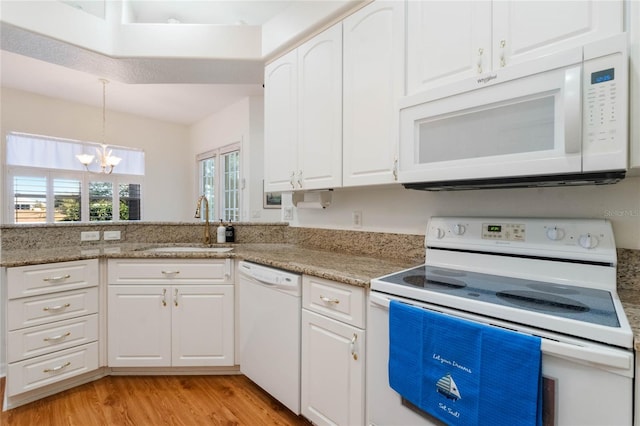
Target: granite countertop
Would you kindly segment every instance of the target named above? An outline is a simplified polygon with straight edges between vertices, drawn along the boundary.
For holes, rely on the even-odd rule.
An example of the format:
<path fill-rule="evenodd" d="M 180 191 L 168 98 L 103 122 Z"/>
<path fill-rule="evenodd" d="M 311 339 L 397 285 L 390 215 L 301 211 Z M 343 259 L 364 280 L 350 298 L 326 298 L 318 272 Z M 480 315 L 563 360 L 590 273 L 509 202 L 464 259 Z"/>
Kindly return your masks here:
<path fill-rule="evenodd" d="M 640 352 L 640 291 L 628 289 L 618 289 L 618 295 L 621 300 L 626 315 L 634 335 L 634 348 L 636 352 Z"/>
<path fill-rule="evenodd" d="M 96 258 L 135 258 L 162 259 L 181 258 L 192 259 L 215 258 L 231 258 L 249 261 L 294 272 L 328 279 L 355 286 L 368 287 L 371 279 L 417 265 L 417 263 L 398 259 L 385 259 L 347 254 L 331 251 L 304 248 L 291 244 L 258 243 L 254 244 L 224 244 L 219 247 L 233 247 L 232 251 L 223 253 L 215 252 L 160 252 L 146 251 L 150 248 L 171 246 L 166 244 L 125 243 L 116 245 L 104 245 L 23 250 L 3 250 L 0 265 L 6 267 L 26 266 L 26 265 Z"/>
<path fill-rule="evenodd" d="M 184 258 L 188 259 L 229 258 L 249 261 L 297 273 L 315 276 L 351 285 L 368 288 L 371 279 L 419 265 L 417 263 L 399 259 L 384 259 L 366 256 L 360 256 L 331 251 L 304 248 L 291 244 L 256 243 L 242 244 L 225 244 L 220 247 L 233 247 L 232 251 L 223 253 L 215 252 L 161 252 L 145 251 L 150 248 L 169 246 L 171 244 L 123 243 L 124 244 L 21 250 L 3 250 L 0 262 L 0 266 L 10 267 L 96 258 L 136 258 L 159 259 Z M 640 290 L 622 288 L 617 291 L 634 334 L 634 349 L 640 353 Z"/>

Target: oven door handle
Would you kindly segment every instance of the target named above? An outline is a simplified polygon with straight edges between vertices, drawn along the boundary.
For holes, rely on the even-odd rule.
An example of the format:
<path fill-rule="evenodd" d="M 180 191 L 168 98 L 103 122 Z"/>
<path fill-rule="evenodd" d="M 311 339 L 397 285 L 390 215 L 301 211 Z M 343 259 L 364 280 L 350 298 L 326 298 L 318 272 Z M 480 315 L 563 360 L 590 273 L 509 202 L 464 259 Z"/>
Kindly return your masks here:
<path fill-rule="evenodd" d="M 373 293 L 370 293 L 370 304 L 371 304 L 388 311 L 390 303 L 390 299 L 387 298 Z"/>
<path fill-rule="evenodd" d="M 541 344 L 541 349 L 544 354 L 563 358 L 573 360 L 591 363 L 610 368 L 629 370 L 631 368 L 632 356 L 630 353 L 618 353 L 611 350 L 588 347 L 588 348 L 556 341 L 548 340 L 543 338 Z"/>
<path fill-rule="evenodd" d="M 547 355 L 599 365 L 604 367 L 617 369 L 630 370 L 632 365 L 632 354 L 615 351 L 608 349 L 602 349 L 595 347 L 584 347 L 542 338 L 541 343 L 541 351 Z M 386 310 L 389 310 L 390 299 L 374 293 L 370 293 L 370 305 Z"/>

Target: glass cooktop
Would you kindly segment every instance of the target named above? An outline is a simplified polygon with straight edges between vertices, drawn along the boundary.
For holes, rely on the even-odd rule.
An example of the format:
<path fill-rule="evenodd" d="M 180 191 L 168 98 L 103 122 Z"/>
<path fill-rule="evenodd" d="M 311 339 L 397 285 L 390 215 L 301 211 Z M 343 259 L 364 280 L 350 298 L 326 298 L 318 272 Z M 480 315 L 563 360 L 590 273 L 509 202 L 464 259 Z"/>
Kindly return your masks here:
<path fill-rule="evenodd" d="M 475 301 L 479 301 L 591 323 L 613 327 L 620 327 L 611 294 L 607 291 L 570 285 L 565 285 L 472 272 L 468 272 L 437 267 L 421 266 L 385 277 L 381 281 L 432 292 L 445 294 Z"/>

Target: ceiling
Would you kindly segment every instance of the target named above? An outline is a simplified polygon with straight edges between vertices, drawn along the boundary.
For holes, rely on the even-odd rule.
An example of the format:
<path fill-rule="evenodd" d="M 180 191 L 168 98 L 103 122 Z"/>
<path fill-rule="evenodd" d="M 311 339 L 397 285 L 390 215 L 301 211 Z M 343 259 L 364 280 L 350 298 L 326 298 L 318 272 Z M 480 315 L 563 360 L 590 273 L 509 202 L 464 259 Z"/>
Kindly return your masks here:
<path fill-rule="evenodd" d="M 260 84 L 129 84 L 109 79 L 110 83 L 106 86 L 106 105 L 107 109 L 180 124 L 190 125 L 248 96 L 261 96 L 264 90 Z M 0 54 L 0 81 L 2 86 L 46 96 L 98 107 L 102 107 L 102 84 L 99 75 L 81 71 L 3 50 Z"/>
<path fill-rule="evenodd" d="M 125 0 L 130 13 L 130 17 L 127 23 L 181 23 L 186 24 L 261 25 L 268 21 L 281 12 L 293 2 L 292 0 L 158 0 Z M 105 18 L 105 11 L 104 2 L 93 0 L 71 0 L 62 2 L 100 18 Z"/>
<path fill-rule="evenodd" d="M 1 86 L 94 106 L 102 106 L 102 88 L 100 78 L 108 78 L 106 105 L 108 109 L 186 125 L 190 125 L 248 96 L 263 95 L 262 76 L 263 63 L 258 61 L 226 61 L 161 58 L 113 58 L 2 23 L 2 49 L 0 53 L 0 82 Z M 252 1 L 190 1 L 186 0 L 156 1 L 125 0 L 130 10 L 130 23 L 167 23 L 170 18 L 188 24 L 210 24 L 261 25 L 289 6 L 293 1 L 256 0 Z M 104 2 L 95 1 L 64 1 L 70 6 L 99 17 L 104 17 Z M 210 83 L 214 74 L 216 84 Z"/>

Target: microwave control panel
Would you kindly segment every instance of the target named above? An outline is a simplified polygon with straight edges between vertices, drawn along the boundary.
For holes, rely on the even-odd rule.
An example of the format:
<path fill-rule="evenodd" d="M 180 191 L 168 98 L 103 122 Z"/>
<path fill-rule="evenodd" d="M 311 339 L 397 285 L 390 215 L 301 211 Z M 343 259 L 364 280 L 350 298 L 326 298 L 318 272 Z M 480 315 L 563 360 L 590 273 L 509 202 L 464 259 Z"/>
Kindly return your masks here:
<path fill-rule="evenodd" d="M 595 53 L 592 59 L 585 58 L 583 69 L 583 129 L 584 153 L 587 157 L 592 155 L 602 157 L 598 161 L 604 161 L 607 154 L 612 153 L 626 151 L 627 116 L 625 106 L 627 102 L 628 82 L 628 75 L 625 63 L 626 55 L 622 52 L 609 52 L 605 54 Z M 600 164 L 599 169 L 609 169 L 626 168 L 626 156 L 611 156 L 613 163 Z M 590 169 L 589 160 L 586 160 L 585 171 Z"/>
<path fill-rule="evenodd" d="M 618 89 L 617 85 L 615 68 L 609 68 L 589 73 L 590 75 L 585 76 L 588 81 L 588 89 L 585 94 L 586 112 L 586 120 L 588 136 L 588 142 L 592 143 L 598 141 L 604 142 L 615 138 L 616 123 L 620 114 L 616 103 Z"/>

